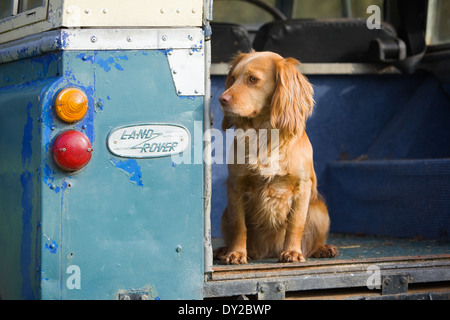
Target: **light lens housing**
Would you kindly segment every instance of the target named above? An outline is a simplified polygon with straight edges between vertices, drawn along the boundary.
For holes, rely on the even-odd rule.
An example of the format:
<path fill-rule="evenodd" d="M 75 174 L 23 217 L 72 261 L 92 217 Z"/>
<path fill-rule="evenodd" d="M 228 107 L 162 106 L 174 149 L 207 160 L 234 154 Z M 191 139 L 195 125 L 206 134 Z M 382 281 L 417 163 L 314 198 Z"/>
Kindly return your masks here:
<path fill-rule="evenodd" d="M 59 92 L 55 100 L 54 106 L 57 114 L 60 119 L 66 122 L 71 123 L 78 121 L 82 119 L 86 113 L 88 108 L 88 101 L 87 97 L 84 92 L 77 88 L 65 88 Z"/>
<path fill-rule="evenodd" d="M 77 171 L 87 165 L 91 158 L 93 149 L 89 140 L 86 135 L 76 130 L 68 130 L 59 134 L 55 139 L 52 146 L 52 153 L 55 163 L 62 169 L 68 171 Z"/>

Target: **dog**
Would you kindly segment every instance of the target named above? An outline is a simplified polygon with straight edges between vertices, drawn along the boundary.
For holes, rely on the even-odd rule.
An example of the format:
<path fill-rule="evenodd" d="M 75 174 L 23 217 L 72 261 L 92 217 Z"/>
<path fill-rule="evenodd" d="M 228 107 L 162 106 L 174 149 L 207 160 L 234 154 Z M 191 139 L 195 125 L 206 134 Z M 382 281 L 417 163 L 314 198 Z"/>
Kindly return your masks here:
<path fill-rule="evenodd" d="M 225 130 L 234 126 L 241 134 L 235 134 L 231 155 L 235 158 L 228 161 L 227 195 L 228 203 L 222 217 L 221 228 L 225 246 L 214 250 L 214 257 L 224 264 L 246 264 L 248 259 L 277 258 L 279 262 L 302 262 L 309 257 L 331 258 L 338 254 L 336 247 L 325 243 L 328 235 L 330 222 L 326 205 L 322 198 L 318 193 L 316 176 L 313 165 L 313 149 L 305 130 L 306 119 L 311 115 L 314 105 L 312 84 L 296 69 L 300 62 L 292 58 L 284 58 L 274 52 L 252 52 L 237 55 L 232 62 L 225 83 L 225 90 L 219 98 L 224 117 L 221 128 Z M 261 157 L 250 163 L 250 147 L 256 147 L 259 153 L 264 145 L 259 137 L 257 141 L 250 142 L 245 133 L 252 129 L 257 133 L 265 130 L 272 131 L 276 129 L 278 140 L 266 133 L 266 142 L 272 144 L 267 150 L 265 160 L 272 155 L 278 161 L 264 161 Z M 242 163 L 237 162 L 239 144 L 244 143 L 245 157 Z"/>

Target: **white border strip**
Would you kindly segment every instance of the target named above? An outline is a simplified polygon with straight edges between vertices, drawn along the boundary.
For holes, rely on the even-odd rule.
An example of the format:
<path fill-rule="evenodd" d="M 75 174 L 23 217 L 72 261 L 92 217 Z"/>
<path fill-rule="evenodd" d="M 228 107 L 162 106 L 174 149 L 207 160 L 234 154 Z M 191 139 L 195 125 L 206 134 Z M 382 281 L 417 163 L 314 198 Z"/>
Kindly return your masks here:
<path fill-rule="evenodd" d="M 155 29 L 151 28 L 143 29 L 96 29 L 62 29 L 44 32 L 0 45 L 0 63 L 8 62 L 34 56 L 37 56 L 47 52 L 59 50 L 140 50 L 163 49 L 202 49 L 204 44 L 203 30 L 200 28 L 171 28 Z"/>

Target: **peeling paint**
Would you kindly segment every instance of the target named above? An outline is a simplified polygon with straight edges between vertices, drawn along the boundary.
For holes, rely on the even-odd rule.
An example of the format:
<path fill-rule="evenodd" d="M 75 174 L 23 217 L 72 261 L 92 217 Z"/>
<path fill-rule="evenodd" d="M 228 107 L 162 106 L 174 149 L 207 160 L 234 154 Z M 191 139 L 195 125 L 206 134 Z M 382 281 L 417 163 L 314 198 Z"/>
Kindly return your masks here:
<path fill-rule="evenodd" d="M 33 203 L 32 205 L 33 188 L 32 173 L 26 171 L 21 174 L 20 179 L 22 187 L 22 197 L 21 201 L 22 209 L 22 233 L 20 257 L 20 271 L 22 278 L 22 297 L 25 299 L 29 299 L 33 298 L 33 293 L 31 289 L 31 269 L 30 271 L 31 263 L 31 247 L 32 219 Z"/>
<path fill-rule="evenodd" d="M 49 251 L 50 253 L 55 254 L 56 254 L 58 246 L 56 242 L 55 241 L 51 241 L 53 242 L 49 244 L 46 243 L 45 245 L 45 249 Z"/>
<path fill-rule="evenodd" d="M 22 144 L 22 165 L 24 168 L 29 167 L 31 160 L 32 151 L 31 144 L 32 138 L 33 119 L 30 114 L 30 111 L 33 105 L 30 101 L 26 107 L 26 111 L 27 121 L 24 128 L 24 132 Z"/>
<path fill-rule="evenodd" d="M 21 204 L 22 208 L 22 233 L 20 257 L 20 270 L 22 278 L 22 298 L 29 299 L 33 297 L 33 293 L 31 289 L 31 276 L 30 269 L 32 261 L 31 260 L 31 235 L 33 230 L 32 226 L 33 198 L 33 176 L 29 169 L 31 164 L 32 150 L 31 142 L 33 138 L 32 134 L 33 126 L 33 120 L 31 116 L 31 109 L 33 105 L 30 101 L 26 107 L 26 113 L 27 119 L 24 126 L 22 142 L 22 148 L 21 152 L 22 158 L 22 165 L 24 170 L 20 177 L 22 192 Z"/>
<path fill-rule="evenodd" d="M 119 60 L 128 60 L 128 57 L 125 55 L 123 56 L 114 57 L 110 56 L 109 58 L 105 59 L 101 58 L 98 56 L 95 57 L 95 63 L 102 68 L 108 73 L 111 69 L 111 65 L 115 65 L 113 66 L 118 70 L 122 71 L 124 70 L 122 66 L 116 61 Z"/>
<path fill-rule="evenodd" d="M 143 186 L 141 169 L 136 160 L 134 159 L 122 160 L 118 160 L 114 158 L 110 158 L 110 162 L 116 167 L 120 169 L 123 172 L 129 177 L 130 181 L 138 186 Z"/>

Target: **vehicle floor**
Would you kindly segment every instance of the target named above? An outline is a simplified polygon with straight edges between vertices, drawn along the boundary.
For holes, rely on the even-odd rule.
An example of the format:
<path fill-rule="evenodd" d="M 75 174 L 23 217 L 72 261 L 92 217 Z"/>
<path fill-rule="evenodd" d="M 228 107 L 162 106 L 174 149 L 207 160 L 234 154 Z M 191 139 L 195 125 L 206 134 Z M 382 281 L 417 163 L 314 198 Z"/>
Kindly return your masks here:
<path fill-rule="evenodd" d="M 431 256 L 441 256 L 450 255 L 450 242 L 442 242 L 437 240 L 413 239 L 365 235 L 343 234 L 330 234 L 327 242 L 336 246 L 339 252 L 335 258 L 323 259 L 308 258 L 305 265 L 328 263 L 337 263 L 342 260 L 345 262 L 367 260 L 381 260 L 385 259 L 389 260 L 401 257 L 403 258 L 408 257 L 415 258 Z M 252 260 L 248 259 L 248 265 L 261 264 L 276 263 L 278 259 L 270 259 Z M 212 240 L 213 250 L 223 245 L 223 241 L 220 237 Z M 214 266 L 221 266 L 217 260 L 214 260 Z"/>

